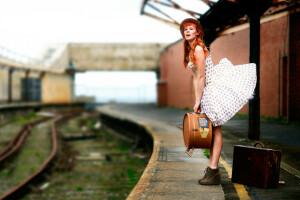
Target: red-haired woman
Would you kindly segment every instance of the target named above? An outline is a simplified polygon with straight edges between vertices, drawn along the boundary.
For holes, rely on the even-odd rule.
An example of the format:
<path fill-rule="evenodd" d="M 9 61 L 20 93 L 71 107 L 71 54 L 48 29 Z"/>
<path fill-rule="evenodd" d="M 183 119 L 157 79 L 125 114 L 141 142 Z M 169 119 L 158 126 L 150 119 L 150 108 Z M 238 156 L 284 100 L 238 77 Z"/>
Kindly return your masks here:
<path fill-rule="evenodd" d="M 211 185 L 220 184 L 221 179 L 218 167 L 219 160 L 223 144 L 222 135 L 222 130 L 221 126 L 238 112 L 247 102 L 252 97 L 256 82 L 256 65 L 252 63 L 248 64 L 233 66 L 228 59 L 223 58 L 218 65 L 213 66 L 210 53 L 203 42 L 203 30 L 201 24 L 196 19 L 189 18 L 182 21 L 180 28 L 181 33 L 184 40 L 184 68 L 190 68 L 193 75 L 193 79 L 195 94 L 195 104 L 193 108 L 194 112 L 201 112 L 206 114 L 213 124 L 213 138 L 212 147 L 210 151 L 209 165 L 205 171 L 204 177 L 198 180 L 198 183 L 204 185 Z"/>

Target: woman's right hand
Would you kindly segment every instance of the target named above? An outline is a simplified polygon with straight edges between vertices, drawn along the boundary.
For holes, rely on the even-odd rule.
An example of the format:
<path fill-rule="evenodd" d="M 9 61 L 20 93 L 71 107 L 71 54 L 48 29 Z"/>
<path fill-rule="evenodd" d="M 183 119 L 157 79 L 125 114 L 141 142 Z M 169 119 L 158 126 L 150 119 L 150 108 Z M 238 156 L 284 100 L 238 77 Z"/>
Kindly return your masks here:
<path fill-rule="evenodd" d="M 196 102 L 194 108 L 193 109 L 195 113 L 200 113 L 201 112 L 200 103 L 201 102 Z"/>

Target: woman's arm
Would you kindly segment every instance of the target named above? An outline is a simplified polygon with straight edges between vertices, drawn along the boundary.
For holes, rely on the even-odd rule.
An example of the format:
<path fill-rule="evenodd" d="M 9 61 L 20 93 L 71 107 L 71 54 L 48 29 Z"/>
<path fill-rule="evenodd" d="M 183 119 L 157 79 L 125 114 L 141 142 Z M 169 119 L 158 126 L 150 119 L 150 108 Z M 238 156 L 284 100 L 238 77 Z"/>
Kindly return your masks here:
<path fill-rule="evenodd" d="M 194 80 L 195 96 L 195 101 L 194 112 L 200 112 L 200 104 L 204 87 L 205 83 L 205 58 L 203 48 L 199 46 L 198 45 L 195 49 L 196 63 L 197 72 L 198 72 L 197 76 L 194 76 Z"/>

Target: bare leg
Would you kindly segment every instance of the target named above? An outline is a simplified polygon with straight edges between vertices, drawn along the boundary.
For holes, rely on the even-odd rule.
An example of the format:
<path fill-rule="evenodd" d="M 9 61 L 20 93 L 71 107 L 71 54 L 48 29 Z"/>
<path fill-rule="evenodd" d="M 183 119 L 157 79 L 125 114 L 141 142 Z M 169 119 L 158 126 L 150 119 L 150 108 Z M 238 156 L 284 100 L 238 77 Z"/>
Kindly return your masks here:
<path fill-rule="evenodd" d="M 221 183 L 221 179 L 220 172 L 218 168 L 218 164 L 222 148 L 223 144 L 222 134 L 222 130 L 221 126 L 218 126 L 213 128 L 213 136 L 212 147 L 210 151 L 209 167 L 206 168 L 204 177 L 203 178 L 198 180 L 198 183 L 202 185 L 217 185 Z"/>
<path fill-rule="evenodd" d="M 209 166 L 210 168 L 214 169 L 218 168 L 218 164 L 222 148 L 223 144 L 222 133 L 222 128 L 221 126 L 217 126 L 213 128 L 213 138 L 212 147 L 210 151 Z"/>

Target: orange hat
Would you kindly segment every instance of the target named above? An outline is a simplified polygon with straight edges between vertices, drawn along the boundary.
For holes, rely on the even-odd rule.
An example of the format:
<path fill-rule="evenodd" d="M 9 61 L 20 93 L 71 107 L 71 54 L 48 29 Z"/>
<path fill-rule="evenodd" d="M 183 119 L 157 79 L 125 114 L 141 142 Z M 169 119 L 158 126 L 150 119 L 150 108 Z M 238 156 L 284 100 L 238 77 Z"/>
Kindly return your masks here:
<path fill-rule="evenodd" d="M 203 41 L 203 29 L 199 21 L 193 18 L 188 18 L 184 20 L 183 20 L 180 25 L 180 31 L 183 38 L 184 38 L 184 24 L 187 23 L 192 23 L 196 25 L 200 32 L 199 35 Z"/>

